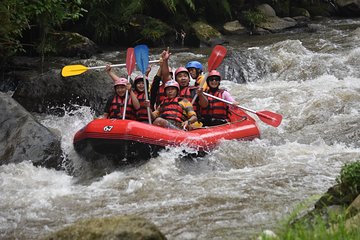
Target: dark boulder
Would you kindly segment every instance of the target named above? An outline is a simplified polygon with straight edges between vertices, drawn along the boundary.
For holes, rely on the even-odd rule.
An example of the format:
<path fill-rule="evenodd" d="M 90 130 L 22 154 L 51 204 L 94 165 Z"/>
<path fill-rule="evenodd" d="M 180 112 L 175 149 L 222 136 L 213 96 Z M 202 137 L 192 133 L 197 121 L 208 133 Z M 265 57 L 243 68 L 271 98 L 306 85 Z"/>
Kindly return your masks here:
<path fill-rule="evenodd" d="M 114 92 L 113 83 L 111 79 L 103 69 L 99 70 L 88 70 L 80 75 L 65 77 L 61 77 L 61 69 L 56 70 L 51 70 L 40 75 L 20 81 L 18 86 L 13 96 L 18 102 L 30 112 L 49 113 L 60 111 L 62 111 L 63 106 L 72 106 L 75 104 L 90 106 L 98 114 L 102 112 L 107 99 Z M 81 60 L 73 64 L 81 64 L 85 66 L 103 66 L 107 64 L 103 61 L 89 60 Z M 114 68 L 114 72 L 119 76 L 127 77 L 125 69 Z"/>
<path fill-rule="evenodd" d="M 23 161 L 30 160 L 37 166 L 42 166 L 50 168 L 60 169 L 62 152 L 60 138 L 38 122 L 35 118 L 13 99 L 8 94 L 0 93 L 0 164 L 18 163 Z"/>

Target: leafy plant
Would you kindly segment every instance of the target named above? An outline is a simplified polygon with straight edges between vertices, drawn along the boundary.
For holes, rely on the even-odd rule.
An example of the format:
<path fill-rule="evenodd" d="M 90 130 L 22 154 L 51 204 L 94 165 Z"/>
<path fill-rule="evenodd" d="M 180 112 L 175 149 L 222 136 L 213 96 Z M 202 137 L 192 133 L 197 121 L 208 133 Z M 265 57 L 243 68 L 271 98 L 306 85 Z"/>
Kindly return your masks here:
<path fill-rule="evenodd" d="M 10 56 L 19 51 L 24 51 L 23 47 L 25 43 L 21 42 L 25 30 L 33 28 L 38 29 L 40 33 L 39 40 L 38 51 L 43 54 L 47 35 L 51 31 L 57 27 L 59 27 L 65 22 L 69 20 L 75 20 L 79 18 L 84 10 L 80 7 L 81 0 L 56 1 L 52 0 L 25 1 L 9 0 L 3 0 L 0 6 L 0 11 L 2 18 L 2 23 L 0 29 L 0 33 L 1 53 L 5 56 Z"/>
<path fill-rule="evenodd" d="M 355 193 L 359 193 L 360 191 L 360 161 L 359 161 L 347 164 L 343 166 L 340 172 L 340 176 L 336 179 L 338 183 L 339 183 L 349 188 L 351 192 Z"/>
<path fill-rule="evenodd" d="M 243 20 L 244 24 L 245 24 L 252 29 L 253 29 L 261 23 L 265 21 L 266 20 L 266 16 L 259 11 L 255 9 L 256 10 L 252 10 L 244 11 L 242 15 Z"/>

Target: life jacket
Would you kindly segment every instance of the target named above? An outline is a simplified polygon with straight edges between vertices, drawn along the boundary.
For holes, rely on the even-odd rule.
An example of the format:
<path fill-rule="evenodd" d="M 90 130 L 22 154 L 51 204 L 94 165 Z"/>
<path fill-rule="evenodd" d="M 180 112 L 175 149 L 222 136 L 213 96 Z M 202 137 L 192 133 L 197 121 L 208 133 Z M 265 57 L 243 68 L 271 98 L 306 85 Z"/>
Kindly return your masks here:
<path fill-rule="evenodd" d="M 145 97 L 145 92 L 140 92 L 134 91 L 134 92 L 138 99 L 140 104 L 140 108 L 137 110 L 136 111 L 136 119 L 139 121 L 148 121 L 148 117 L 147 108 L 145 105 L 146 95 Z"/>
<path fill-rule="evenodd" d="M 198 86 L 200 85 L 202 81 L 204 81 L 203 88 L 204 91 L 208 91 L 209 89 L 208 85 L 207 84 L 205 79 L 203 78 L 206 76 L 202 75 L 199 75 L 196 80 L 194 86 Z"/>
<path fill-rule="evenodd" d="M 181 123 L 187 119 L 185 115 L 183 113 L 183 109 L 181 105 L 178 103 L 183 99 L 179 97 L 176 97 L 172 99 L 167 98 L 161 103 L 160 108 L 160 117 L 170 120 L 174 120 Z"/>
<path fill-rule="evenodd" d="M 226 119 L 227 121 L 231 120 L 229 118 L 229 108 L 227 104 L 223 102 L 207 96 L 209 104 L 206 108 L 201 108 L 201 117 L 208 119 L 214 118 L 217 119 Z M 222 96 L 225 90 L 223 89 L 219 89 L 214 93 L 209 92 L 211 91 L 206 91 L 209 93 L 217 97 L 222 99 Z"/>
<path fill-rule="evenodd" d="M 122 119 L 122 117 L 124 109 L 125 97 L 121 97 L 116 94 L 113 99 L 110 105 L 109 113 L 109 117 L 107 118 L 111 118 Z M 125 117 L 126 119 L 135 120 L 135 114 L 131 99 L 129 96 L 126 108 L 126 113 Z"/>
<path fill-rule="evenodd" d="M 193 86 L 188 86 L 181 89 L 179 95 L 180 97 L 185 98 L 189 101 L 192 102 L 193 99 L 196 94 L 196 91 L 197 87 Z M 193 108 L 195 112 L 197 112 L 199 108 L 198 105 L 198 101 L 197 101 L 193 104 Z"/>
<path fill-rule="evenodd" d="M 156 106 L 159 106 L 166 98 L 165 89 L 165 85 L 163 82 L 163 84 L 159 86 L 158 91 L 156 96 L 156 100 L 155 102 Z"/>

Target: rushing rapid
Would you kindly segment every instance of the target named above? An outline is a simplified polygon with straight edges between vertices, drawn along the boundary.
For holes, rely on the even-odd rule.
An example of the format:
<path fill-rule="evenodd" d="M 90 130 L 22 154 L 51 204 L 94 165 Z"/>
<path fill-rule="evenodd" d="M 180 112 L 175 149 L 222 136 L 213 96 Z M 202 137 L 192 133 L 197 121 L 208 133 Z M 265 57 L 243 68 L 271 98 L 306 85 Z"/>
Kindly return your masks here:
<path fill-rule="evenodd" d="M 74 110 L 68 110 L 64 116 L 36 115 L 40 122 L 47 127 L 58 130 L 62 137 L 62 148 L 64 152 L 64 171 L 57 171 L 33 166 L 29 161 L 0 166 L 0 239 L 35 239 L 79 220 L 95 217 L 135 214 L 146 218 L 156 224 L 168 239 L 248 239 L 266 229 L 271 229 L 301 203 L 323 193 L 334 184 L 341 168 L 346 163 L 359 160 L 360 154 L 360 47 L 360 20 L 330 20 L 311 25 L 312 31 L 260 36 L 243 39 L 231 39 L 228 48 L 228 55 L 219 69 L 225 75 L 221 85 L 230 91 L 240 105 L 255 110 L 270 110 L 283 116 L 282 124 L 275 128 L 258 120 L 258 125 L 261 130 L 261 138 L 249 142 L 224 141 L 213 151 L 201 158 L 184 160 L 180 157 L 184 149 L 179 148 L 163 150 L 160 155 L 139 166 L 118 169 L 105 159 L 90 163 L 78 156 L 72 145 L 74 133 L 96 116 L 88 107 L 79 106 Z M 176 67 L 196 58 L 206 63 L 207 56 L 200 50 L 195 49 L 188 52 L 174 53 L 170 64 Z M 157 57 L 155 49 L 152 58 Z"/>

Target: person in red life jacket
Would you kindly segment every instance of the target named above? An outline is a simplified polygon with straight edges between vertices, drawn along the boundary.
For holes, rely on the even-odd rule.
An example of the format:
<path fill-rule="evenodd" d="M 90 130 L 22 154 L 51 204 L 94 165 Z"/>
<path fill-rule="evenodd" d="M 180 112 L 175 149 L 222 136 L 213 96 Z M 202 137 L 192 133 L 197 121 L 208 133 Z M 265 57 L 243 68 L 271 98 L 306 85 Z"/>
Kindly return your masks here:
<path fill-rule="evenodd" d="M 165 83 L 165 88 L 166 98 L 161 104 L 158 109 L 151 113 L 154 120 L 153 123 L 155 125 L 167 128 L 178 129 L 188 129 L 191 124 L 197 121 L 197 117 L 195 111 L 194 111 L 191 103 L 185 98 L 178 97 L 178 93 L 180 89 L 178 84 L 175 80 L 171 80 Z"/>
<path fill-rule="evenodd" d="M 188 71 L 191 77 L 191 78 L 195 80 L 194 86 L 199 86 L 203 81 L 203 90 L 208 90 L 208 87 L 205 81 L 203 73 L 203 67 L 201 63 L 197 61 L 191 61 L 187 63 L 185 67 Z"/>
<path fill-rule="evenodd" d="M 136 96 L 132 90 L 131 85 L 126 78 L 120 78 L 116 76 L 114 82 L 115 95 L 109 98 L 104 109 L 104 113 L 102 118 L 109 118 L 122 119 L 125 105 L 125 100 L 126 90 L 128 90 L 128 98 L 127 102 L 126 107 L 125 119 L 135 120 L 136 118 L 135 111 L 140 108 L 140 104 Z"/>
<path fill-rule="evenodd" d="M 189 86 L 190 79 L 190 75 L 187 69 L 183 67 L 179 67 L 175 72 L 175 80 L 179 83 L 180 89 L 180 91 L 179 96 L 188 99 L 191 103 L 196 94 L 198 95 L 198 96 L 193 106 L 195 111 L 196 113 L 200 107 L 205 108 L 208 106 L 208 100 L 203 93 L 203 89 L 193 86 Z"/>
<path fill-rule="evenodd" d="M 205 108 L 201 108 L 201 119 L 200 119 L 204 126 L 213 126 L 223 124 L 229 121 L 230 112 L 229 105 L 223 102 L 210 97 L 208 97 L 209 105 Z M 233 103 L 237 104 L 229 92 L 224 89 L 219 89 L 221 78 L 221 76 L 219 72 L 215 70 L 210 71 L 206 81 L 210 89 L 206 91 L 206 92 L 217 97 Z"/>
<path fill-rule="evenodd" d="M 136 119 L 141 122 L 148 122 L 148 118 L 147 109 L 148 104 L 146 104 L 145 87 L 142 74 L 135 77 L 133 85 L 134 92 L 140 104 L 140 108 L 137 110 L 136 111 Z M 147 76 L 146 79 L 147 89 L 149 89 L 149 81 Z"/>

